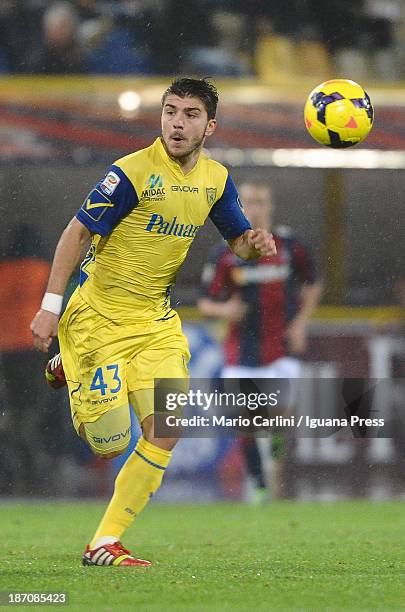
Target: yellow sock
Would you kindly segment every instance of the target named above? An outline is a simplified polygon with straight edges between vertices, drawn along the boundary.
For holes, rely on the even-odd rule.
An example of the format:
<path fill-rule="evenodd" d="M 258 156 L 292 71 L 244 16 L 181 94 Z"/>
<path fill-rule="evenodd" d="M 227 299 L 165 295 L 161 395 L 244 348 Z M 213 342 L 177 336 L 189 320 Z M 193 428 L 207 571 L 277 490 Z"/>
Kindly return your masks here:
<path fill-rule="evenodd" d="M 165 470 L 169 463 L 172 453 L 158 447 L 141 437 L 138 441 L 137 446 L 120 471 L 115 482 L 114 494 L 91 542 L 89 547 L 94 547 L 96 541 L 105 536 L 114 536 L 118 539 L 148 502 L 151 496 L 160 486 Z"/>

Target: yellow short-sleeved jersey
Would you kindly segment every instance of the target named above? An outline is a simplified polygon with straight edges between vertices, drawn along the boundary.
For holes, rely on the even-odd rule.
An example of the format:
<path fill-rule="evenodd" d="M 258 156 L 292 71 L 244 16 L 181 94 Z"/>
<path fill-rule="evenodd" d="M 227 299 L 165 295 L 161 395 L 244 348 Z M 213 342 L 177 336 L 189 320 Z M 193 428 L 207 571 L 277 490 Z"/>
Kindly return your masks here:
<path fill-rule="evenodd" d="M 196 234 L 209 215 L 222 234 L 227 239 L 240 235 L 250 226 L 242 211 L 235 186 L 225 167 L 202 154 L 192 170 L 185 175 L 178 164 L 168 156 L 161 140 L 157 139 L 151 146 L 122 158 L 115 162 L 106 175 L 87 196 L 76 217 L 93 233 L 91 246 L 81 266 L 80 293 L 86 302 L 106 318 L 119 322 L 155 320 L 170 316 L 170 288 Z"/>

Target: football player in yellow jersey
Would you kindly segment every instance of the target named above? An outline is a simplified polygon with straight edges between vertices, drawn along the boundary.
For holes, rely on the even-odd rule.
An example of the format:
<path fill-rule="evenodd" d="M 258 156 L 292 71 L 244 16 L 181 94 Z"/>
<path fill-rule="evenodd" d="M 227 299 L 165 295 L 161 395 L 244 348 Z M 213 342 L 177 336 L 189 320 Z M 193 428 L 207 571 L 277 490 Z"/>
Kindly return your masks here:
<path fill-rule="evenodd" d="M 154 380 L 162 378 L 187 379 L 188 348 L 177 313 L 170 306 L 170 288 L 196 234 L 209 215 L 235 254 L 246 260 L 276 254 L 273 237 L 264 229 L 252 229 L 242 210 L 235 186 L 225 167 L 205 156 L 202 150 L 205 140 L 216 128 L 217 90 L 208 80 L 181 78 L 174 81 L 163 94 L 161 123 L 162 135 L 149 147 L 117 160 L 85 199 L 82 207 L 63 232 L 56 249 L 47 289 L 41 307 L 31 325 L 35 346 L 46 353 L 54 336 L 58 333 L 64 371 L 68 385 L 73 423 L 77 432 L 98 456 L 109 458 L 122 454 L 128 446 L 130 434 L 130 403 L 134 408 L 143 430 L 135 449 L 118 474 L 112 499 L 83 556 L 83 565 L 147 566 L 151 563 L 135 557 L 121 545 L 120 538 L 160 485 L 178 438 L 157 438 L 154 433 L 153 394 Z M 91 246 L 82 264 L 80 283 L 59 322 L 63 294 L 85 243 L 91 237 Z"/>

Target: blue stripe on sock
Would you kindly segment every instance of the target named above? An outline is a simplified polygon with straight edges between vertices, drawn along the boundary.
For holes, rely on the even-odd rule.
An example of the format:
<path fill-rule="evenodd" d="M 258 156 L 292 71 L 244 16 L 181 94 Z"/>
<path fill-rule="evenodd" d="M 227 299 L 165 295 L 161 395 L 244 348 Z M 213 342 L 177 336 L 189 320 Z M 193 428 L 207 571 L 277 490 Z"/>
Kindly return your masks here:
<path fill-rule="evenodd" d="M 135 447 L 134 452 L 146 462 L 154 467 L 155 467 L 161 470 L 165 471 L 166 468 L 150 460 L 141 453 L 140 453 Z"/>

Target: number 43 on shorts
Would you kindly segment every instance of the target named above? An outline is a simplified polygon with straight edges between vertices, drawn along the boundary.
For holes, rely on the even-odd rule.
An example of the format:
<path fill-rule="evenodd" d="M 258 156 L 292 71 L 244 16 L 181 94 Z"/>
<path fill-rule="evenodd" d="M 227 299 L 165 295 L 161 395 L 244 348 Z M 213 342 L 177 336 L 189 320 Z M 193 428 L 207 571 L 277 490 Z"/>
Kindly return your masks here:
<path fill-rule="evenodd" d="M 118 393 L 121 389 L 122 383 L 119 373 L 119 364 L 111 364 L 96 368 L 90 387 L 90 391 L 99 391 L 102 396 L 106 396 L 107 390 L 112 394 Z"/>

